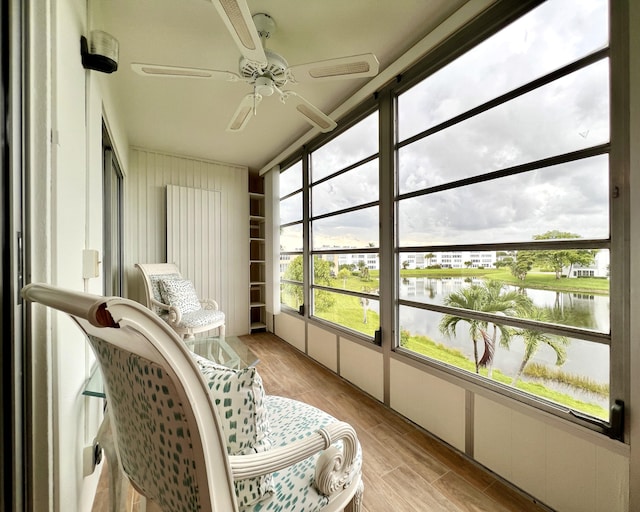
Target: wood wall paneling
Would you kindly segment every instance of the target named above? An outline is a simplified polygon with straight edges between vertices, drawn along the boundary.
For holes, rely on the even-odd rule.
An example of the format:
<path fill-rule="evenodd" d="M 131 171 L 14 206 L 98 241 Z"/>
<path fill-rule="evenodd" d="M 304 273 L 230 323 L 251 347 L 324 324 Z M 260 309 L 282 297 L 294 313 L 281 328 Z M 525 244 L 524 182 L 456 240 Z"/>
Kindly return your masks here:
<path fill-rule="evenodd" d="M 199 285 L 208 296 L 217 300 L 227 317 L 227 334 L 246 334 L 249 329 L 247 314 L 249 300 L 248 291 L 248 270 L 249 250 L 247 229 L 248 221 L 248 171 L 246 167 L 168 154 L 133 147 L 130 156 L 130 167 L 125 184 L 125 296 L 144 302 L 144 293 L 135 263 L 167 262 L 167 186 L 185 187 L 205 191 L 217 191 L 220 195 L 219 210 L 208 210 L 205 215 L 210 218 L 219 214 L 224 217 L 213 237 L 223 253 L 214 261 L 210 258 L 198 265 L 190 261 L 188 270 L 181 269 L 194 283 L 200 292 Z M 205 254 L 213 249 L 202 245 L 204 225 L 185 227 L 185 236 L 194 252 Z M 192 204 L 183 206 L 191 211 L 203 208 L 202 195 Z M 201 230 L 196 238 L 196 229 Z"/>

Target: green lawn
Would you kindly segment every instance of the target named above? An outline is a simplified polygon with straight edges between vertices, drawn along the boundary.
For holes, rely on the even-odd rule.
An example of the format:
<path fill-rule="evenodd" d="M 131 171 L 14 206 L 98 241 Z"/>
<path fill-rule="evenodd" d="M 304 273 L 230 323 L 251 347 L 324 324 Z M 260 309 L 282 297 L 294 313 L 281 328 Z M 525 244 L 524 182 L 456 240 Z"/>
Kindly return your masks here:
<path fill-rule="evenodd" d="M 470 372 L 475 372 L 475 364 L 460 351 L 436 343 L 432 340 L 424 336 L 409 336 L 404 348 Z M 569 395 L 552 390 L 538 382 L 528 382 L 520 380 L 517 384 L 516 388 L 525 392 L 551 401 L 602 419 L 608 420 L 608 411 L 600 406 L 575 399 Z M 504 374 L 499 369 L 493 368 L 492 379 L 506 385 L 512 385 L 513 378 Z M 487 369 L 480 369 L 480 375 L 487 377 Z"/>
<path fill-rule="evenodd" d="M 558 281 L 553 273 L 533 272 L 529 273 L 525 282 L 518 281 L 507 270 L 483 269 L 429 269 L 401 271 L 401 277 L 430 277 L 434 278 L 455 277 L 472 277 L 498 280 L 510 284 L 534 288 L 558 290 L 569 292 L 601 294 L 608 294 L 608 280 L 588 278 L 571 279 L 563 278 Z M 371 337 L 379 327 L 379 314 L 369 309 L 367 313 L 367 323 L 363 323 L 363 308 L 358 297 L 348 296 L 337 293 L 323 292 L 330 294 L 334 301 L 329 311 L 316 312 L 315 316 Z M 437 343 L 427 337 L 410 335 L 404 346 L 409 350 L 470 372 L 475 372 L 475 364 L 461 352 Z M 608 411 L 600 406 L 575 399 L 570 395 L 552 390 L 542 383 L 520 380 L 517 384 L 516 388 L 530 394 L 602 419 L 608 419 Z M 331 286 L 337 290 L 363 291 L 365 287 L 372 291 L 378 290 L 378 271 L 371 271 L 370 281 L 364 281 L 355 275 L 345 279 L 334 279 Z M 493 368 L 492 380 L 508 386 L 512 385 L 513 377 Z M 481 369 L 481 375 L 487 377 L 487 369 Z"/>
<path fill-rule="evenodd" d="M 465 277 L 491 279 L 503 282 L 511 285 L 523 287 L 568 292 L 589 293 L 605 295 L 609 295 L 609 280 L 602 278 L 564 278 L 556 279 L 554 272 L 529 272 L 524 281 L 517 280 L 507 269 L 424 269 L 422 270 L 400 270 L 400 277 L 425 277 L 436 278 Z"/>
<path fill-rule="evenodd" d="M 529 272 L 524 281 L 517 280 L 507 269 L 422 269 L 418 270 L 400 270 L 400 278 L 418 277 L 439 279 L 448 278 L 477 278 L 497 280 L 510 285 L 531 288 L 566 292 L 589 293 L 603 295 L 609 295 L 609 280 L 602 278 L 555 278 L 555 272 Z M 342 279 L 335 278 L 331 284 L 333 288 L 361 291 L 364 285 L 374 290 L 379 287 L 379 271 L 371 270 L 370 275 L 370 281 L 362 281 L 358 276 L 350 276 L 346 281 L 346 286 Z"/>
<path fill-rule="evenodd" d="M 364 317 L 364 310 L 358 297 L 349 296 L 336 293 L 325 292 L 330 294 L 334 301 L 332 308 L 328 311 L 316 312 L 315 316 L 340 325 L 368 336 L 373 337 L 375 332 L 380 326 L 379 314 L 371 309 L 367 309 L 367 323 L 363 323 Z M 357 283 L 366 284 L 373 284 L 371 283 L 364 283 L 358 279 L 351 278 L 348 289 L 361 291 L 362 286 Z"/>

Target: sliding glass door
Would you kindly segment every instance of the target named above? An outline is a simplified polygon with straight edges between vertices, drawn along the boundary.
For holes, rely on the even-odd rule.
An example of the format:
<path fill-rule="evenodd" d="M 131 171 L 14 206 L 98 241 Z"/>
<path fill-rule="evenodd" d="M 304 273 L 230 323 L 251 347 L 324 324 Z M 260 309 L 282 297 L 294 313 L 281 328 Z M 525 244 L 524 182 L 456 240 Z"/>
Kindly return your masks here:
<path fill-rule="evenodd" d="M 123 190 L 123 176 L 107 132 L 103 126 L 103 174 L 104 216 L 104 251 L 103 260 L 104 294 L 122 296 L 123 292 Z"/>

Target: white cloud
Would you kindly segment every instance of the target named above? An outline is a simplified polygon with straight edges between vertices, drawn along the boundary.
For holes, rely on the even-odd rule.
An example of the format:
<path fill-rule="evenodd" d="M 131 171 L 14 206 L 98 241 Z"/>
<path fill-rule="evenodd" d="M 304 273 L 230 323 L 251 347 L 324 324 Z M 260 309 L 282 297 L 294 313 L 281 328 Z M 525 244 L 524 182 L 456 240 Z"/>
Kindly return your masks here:
<path fill-rule="evenodd" d="M 608 60 L 604 60 L 399 150 L 399 188 L 401 193 L 427 188 L 603 143 L 609 141 L 608 80 Z M 555 229 L 577 233 L 586 238 L 608 237 L 608 157 L 603 156 L 403 201 L 399 213 L 400 234 L 403 245 L 528 241 L 536 234 Z M 547 73 L 605 45 L 608 31 L 607 6 L 603 0 L 564 0 L 547 2 L 399 97 L 399 126 L 401 140 Z M 317 180 L 378 152 L 378 121 L 376 112 L 312 154 L 312 180 Z M 378 199 L 377 160 L 316 187 L 311 198 L 314 216 Z M 378 212 L 366 210 L 314 223 L 314 245 L 365 245 L 378 239 Z"/>

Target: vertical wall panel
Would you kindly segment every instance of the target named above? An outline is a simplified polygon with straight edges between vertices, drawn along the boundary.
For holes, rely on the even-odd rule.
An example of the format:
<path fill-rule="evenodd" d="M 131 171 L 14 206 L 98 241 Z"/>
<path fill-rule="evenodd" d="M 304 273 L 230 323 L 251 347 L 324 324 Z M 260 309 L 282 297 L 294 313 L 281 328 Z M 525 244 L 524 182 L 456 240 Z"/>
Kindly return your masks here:
<path fill-rule="evenodd" d="M 398 360 L 392 358 L 390 362 L 390 407 L 461 451 L 465 451 L 465 390 L 460 387 Z"/>
<path fill-rule="evenodd" d="M 629 464 L 625 448 L 612 441 L 601 439 L 595 434 L 583 431 L 575 426 L 532 416 L 518 411 L 507 405 L 476 394 L 474 412 L 474 454 L 477 461 L 532 495 L 554 509 L 564 512 L 623 512 L 629 510 L 627 489 Z"/>
<path fill-rule="evenodd" d="M 306 353 L 306 344 L 305 340 L 306 336 L 305 332 L 306 330 L 305 321 L 292 315 L 280 315 L 277 322 L 275 324 L 275 334 L 301 351 Z"/>
<path fill-rule="evenodd" d="M 352 341 L 345 337 L 340 337 L 339 347 L 340 367 L 340 375 L 380 401 L 384 401 L 383 376 L 383 356 L 381 352 Z"/>
<path fill-rule="evenodd" d="M 307 336 L 308 342 L 308 355 L 334 372 L 338 373 L 338 349 L 337 336 L 334 334 L 325 330 L 318 326 L 309 323 Z"/>
<path fill-rule="evenodd" d="M 207 161 L 133 148 L 130 157 L 130 167 L 125 184 L 125 296 L 143 302 L 144 294 L 138 273 L 134 267 L 135 263 L 167 262 L 167 185 L 200 189 L 203 194 L 212 191 L 218 191 L 219 197 L 218 205 L 206 214 L 209 218 L 223 218 L 205 243 L 202 231 L 208 229 L 201 223 L 183 226 L 180 242 L 184 247 L 189 247 L 200 254 L 212 254 L 223 246 L 222 254 L 215 257 L 209 256 L 199 266 L 189 262 L 188 270 L 181 268 L 182 272 L 196 283 L 217 283 L 211 288 L 203 288 L 202 293 L 216 300 L 227 316 L 227 334 L 244 334 L 249 332 L 248 256 L 248 168 L 241 166 Z M 183 207 L 184 215 L 188 212 L 195 216 L 194 212 L 203 208 L 202 196 Z"/>
<path fill-rule="evenodd" d="M 219 190 L 207 190 L 167 185 L 167 261 L 176 263 L 184 276 L 192 280 L 200 298 L 211 298 L 217 301 L 220 307 L 227 315 L 227 328 L 229 333 L 244 333 L 243 326 L 235 326 L 237 316 L 241 314 L 241 322 L 245 322 L 246 310 L 235 312 L 235 298 L 228 295 L 238 291 L 238 287 L 230 287 L 227 282 L 228 276 L 242 276 L 247 270 L 247 265 L 228 252 L 234 248 L 225 242 L 229 238 L 222 235 L 230 221 L 227 217 L 226 204 L 223 200 L 225 194 Z"/>

